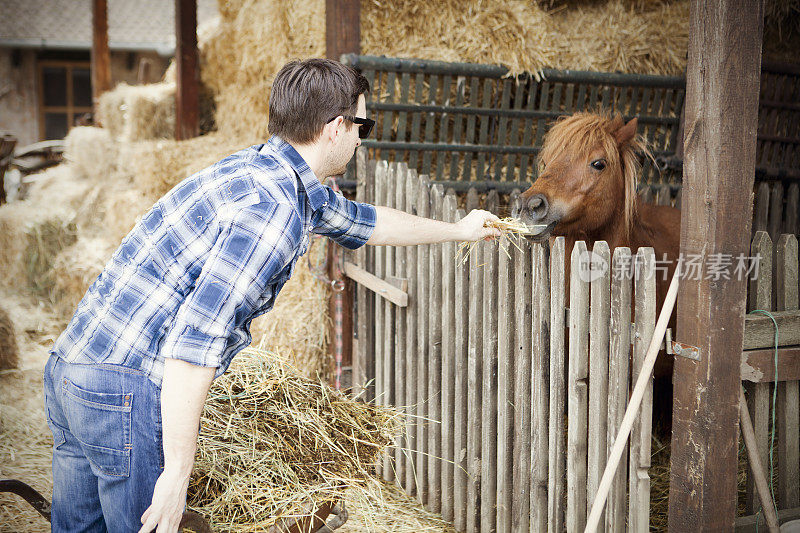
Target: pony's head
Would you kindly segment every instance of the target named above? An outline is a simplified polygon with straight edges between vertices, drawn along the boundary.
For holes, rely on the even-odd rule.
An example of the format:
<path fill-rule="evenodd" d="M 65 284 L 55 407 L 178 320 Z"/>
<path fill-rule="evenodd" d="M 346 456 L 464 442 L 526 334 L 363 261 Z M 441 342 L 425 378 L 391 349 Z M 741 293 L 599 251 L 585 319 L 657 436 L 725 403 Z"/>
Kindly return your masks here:
<path fill-rule="evenodd" d="M 625 237 L 629 237 L 636 212 L 636 182 L 640 166 L 636 150 L 647 151 L 644 143 L 636 137 L 637 118 L 626 123 L 620 115 L 612 116 L 581 112 L 561 119 L 547 132 L 539 159 L 540 176 L 521 196 L 521 219 L 528 224 L 548 225 L 534 240 L 542 241 L 553 235 L 590 235 L 601 233 L 609 224 L 623 222 Z"/>

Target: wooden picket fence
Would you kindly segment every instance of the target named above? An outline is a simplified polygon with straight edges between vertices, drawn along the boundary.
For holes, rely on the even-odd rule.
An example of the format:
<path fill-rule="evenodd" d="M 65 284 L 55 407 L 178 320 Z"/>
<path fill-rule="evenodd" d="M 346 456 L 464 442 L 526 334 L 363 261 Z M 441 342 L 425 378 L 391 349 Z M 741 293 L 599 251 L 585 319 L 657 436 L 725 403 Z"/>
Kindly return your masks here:
<path fill-rule="evenodd" d="M 592 253 L 611 269 L 591 271 L 585 243 L 577 243 L 570 258 L 565 257 L 564 239 L 557 239 L 553 248 L 524 241 L 514 244 L 504 237 L 500 243 L 477 243 L 464 261 L 454 243 L 404 247 L 363 247 L 346 258 L 345 272 L 358 282 L 355 296 L 353 378 L 354 387 L 379 403 L 398 406 L 409 415 L 406 431 L 378 470 L 385 479 L 395 481 L 432 511 L 439 512 L 460 531 L 581 531 L 654 327 L 656 314 L 654 253 L 648 248 L 634 252 L 618 247 L 611 256 L 607 243 L 597 242 Z M 358 199 L 440 220 L 454 221 L 464 215 L 457 197 L 403 164 L 367 161 L 363 152 L 357 157 Z M 649 393 L 609 498 L 605 517 L 606 531 L 647 531 L 649 522 L 652 389 Z M 498 211 L 498 193 L 490 192 L 481 206 L 474 190 L 467 194 L 464 207 Z M 571 261 L 570 280 L 565 279 L 565 262 Z"/>
<path fill-rule="evenodd" d="M 800 309 L 798 298 L 798 238 L 793 234 L 781 234 L 774 243 L 766 231 L 757 231 L 751 243 L 751 256 L 760 256 L 758 277 L 750 281 L 748 300 L 748 312 L 758 309 L 769 311 L 778 318 L 779 330 L 779 359 L 775 362 L 774 345 L 774 328 L 771 318 L 749 314 L 745 323 L 744 351 L 742 358 L 742 378 L 745 383 L 750 414 L 753 419 L 758 450 L 762 464 L 769 468 L 771 454 L 776 472 L 774 491 L 777 507 L 782 510 L 794 509 L 795 515 L 800 516 L 800 427 L 800 346 Z M 760 506 L 752 481 L 748 474 L 746 510 L 748 514 L 755 514 Z M 773 413 L 773 393 L 776 386 L 777 394 Z M 774 453 L 770 454 L 774 429 Z M 774 369 L 778 365 L 777 377 Z M 774 426 L 770 422 L 775 416 Z"/>

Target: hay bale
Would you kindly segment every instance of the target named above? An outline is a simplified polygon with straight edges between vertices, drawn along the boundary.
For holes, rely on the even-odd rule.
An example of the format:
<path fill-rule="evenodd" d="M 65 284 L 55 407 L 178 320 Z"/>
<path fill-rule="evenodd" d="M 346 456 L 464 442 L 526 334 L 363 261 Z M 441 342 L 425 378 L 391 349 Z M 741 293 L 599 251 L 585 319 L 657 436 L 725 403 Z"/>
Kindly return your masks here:
<path fill-rule="evenodd" d="M 19 354 L 14 326 L 9 315 L 4 309 L 0 307 L 0 371 L 16 368 L 19 362 Z"/>
<path fill-rule="evenodd" d="M 284 286 L 271 311 L 253 320 L 250 327 L 254 347 L 280 354 L 293 366 L 306 377 L 313 379 L 318 377 L 327 378 L 330 370 L 330 356 L 328 352 L 329 315 L 328 308 L 329 286 L 313 276 L 309 266 L 316 269 L 325 262 L 328 242 L 324 239 L 315 239 L 306 256 L 299 258 L 292 277 Z"/>
<path fill-rule="evenodd" d="M 215 134 L 210 134 L 183 141 L 165 140 L 136 143 L 127 148 L 122 154 L 120 165 L 129 169 L 132 173 L 135 186 L 144 194 L 154 201 L 162 196 L 180 181 L 192 174 L 215 163 L 226 156 L 255 142 L 247 142 L 233 137 Z"/>
<path fill-rule="evenodd" d="M 53 294 L 55 286 L 55 281 L 51 270 L 59 253 L 66 248 L 74 244 L 77 239 L 77 228 L 73 222 L 56 217 L 51 217 L 39 223 L 30 225 L 26 233 L 27 243 L 24 254 L 27 282 L 30 288 L 40 295 L 48 297 L 53 301 L 57 301 Z"/>
<path fill-rule="evenodd" d="M 89 287 L 94 282 L 113 253 L 115 247 L 103 239 L 81 238 L 58 254 L 54 260 L 49 274 L 53 284 L 53 301 L 56 312 L 63 319 L 69 319 Z"/>
<path fill-rule="evenodd" d="M 65 151 L 64 156 L 78 177 L 99 181 L 105 181 L 115 173 L 119 154 L 118 143 L 112 139 L 109 130 L 96 127 L 73 127 L 65 138 Z"/>
<path fill-rule="evenodd" d="M 30 216 L 29 206 L 27 202 L 17 202 L 17 203 L 0 206 L 0 269 L 3 273 L 0 279 L 4 286 L 13 287 L 19 287 L 26 278 L 23 259 L 27 241 L 25 234 L 26 219 Z"/>
<path fill-rule="evenodd" d="M 103 202 L 104 219 L 102 235 L 110 245 L 117 246 L 147 211 L 152 207 L 153 200 L 136 188 L 119 189 L 105 191 Z"/>
<path fill-rule="evenodd" d="M 142 140 L 166 138 L 174 138 L 175 122 L 175 83 L 162 83 L 134 86 L 122 82 L 112 90 L 101 95 L 98 109 L 99 121 L 110 133 L 113 137 L 125 142 L 132 142 Z"/>
<path fill-rule="evenodd" d="M 323 383 L 304 378 L 272 353 L 249 350 L 238 356 L 227 373 L 215 381 L 209 393 L 202 417 L 195 468 L 188 489 L 188 505 L 210 520 L 213 530 L 223 532 L 265 530 L 280 520 L 305 515 L 310 503 L 317 504 L 340 499 L 348 488 L 359 490 L 376 481 L 370 473 L 374 462 L 387 446 L 393 442 L 403 424 L 402 415 L 393 409 L 353 400 Z"/>

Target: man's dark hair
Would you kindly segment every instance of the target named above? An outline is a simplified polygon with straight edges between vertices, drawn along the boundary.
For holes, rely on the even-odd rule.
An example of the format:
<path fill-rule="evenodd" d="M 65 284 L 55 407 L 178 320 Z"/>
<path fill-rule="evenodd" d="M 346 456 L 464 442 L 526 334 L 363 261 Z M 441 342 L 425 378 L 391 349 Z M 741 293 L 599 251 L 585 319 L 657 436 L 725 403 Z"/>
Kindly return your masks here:
<path fill-rule="evenodd" d="M 310 59 L 302 61 L 292 61 L 283 66 L 274 79 L 269 104 L 269 134 L 277 135 L 287 141 L 299 144 L 307 144 L 315 141 L 325 124 L 339 115 L 356 115 L 359 96 L 369 91 L 369 83 L 366 78 L 352 68 L 341 63 L 326 59 Z"/>

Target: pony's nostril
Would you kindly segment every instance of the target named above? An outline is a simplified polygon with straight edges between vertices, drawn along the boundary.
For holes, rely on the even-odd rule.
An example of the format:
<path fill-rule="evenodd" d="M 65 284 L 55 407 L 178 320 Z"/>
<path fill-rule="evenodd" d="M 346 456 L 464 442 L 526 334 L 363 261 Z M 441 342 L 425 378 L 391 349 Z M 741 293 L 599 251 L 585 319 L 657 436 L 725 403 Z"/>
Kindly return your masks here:
<path fill-rule="evenodd" d="M 535 220 L 541 220 L 547 215 L 549 206 L 547 201 L 544 195 L 539 194 L 532 197 L 528 202 L 527 209 L 531 216 Z"/>

